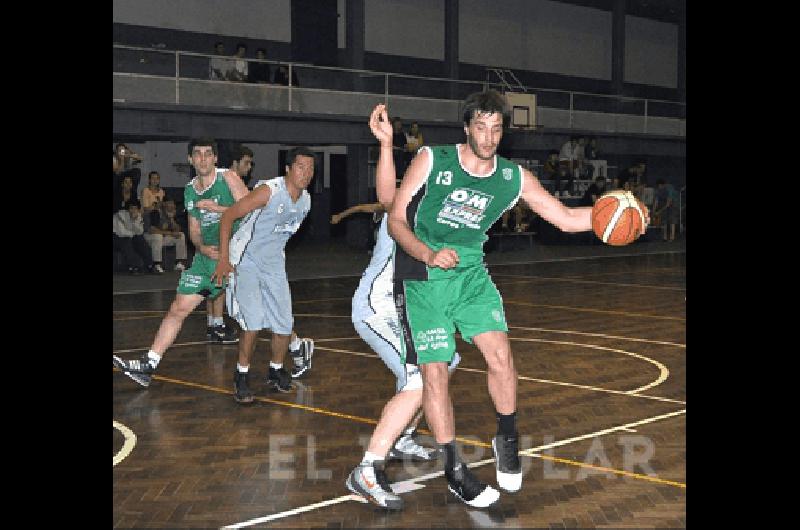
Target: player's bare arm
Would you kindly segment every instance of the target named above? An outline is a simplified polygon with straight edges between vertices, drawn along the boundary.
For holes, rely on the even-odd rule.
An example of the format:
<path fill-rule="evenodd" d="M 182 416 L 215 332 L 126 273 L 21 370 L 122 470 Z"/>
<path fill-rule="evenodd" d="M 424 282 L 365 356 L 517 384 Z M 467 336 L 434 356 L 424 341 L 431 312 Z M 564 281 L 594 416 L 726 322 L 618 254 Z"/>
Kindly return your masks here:
<path fill-rule="evenodd" d="M 230 241 L 232 228 L 234 221 L 246 215 L 256 209 L 265 207 L 268 203 L 271 196 L 271 190 L 269 186 L 262 185 L 247 194 L 239 200 L 233 205 L 227 208 L 220 219 L 219 231 L 220 235 L 220 245 L 219 258 L 214 272 L 211 277 L 211 281 L 216 281 L 217 286 L 221 286 L 223 281 L 234 269 L 230 262 L 229 253 Z"/>
<path fill-rule="evenodd" d="M 591 207 L 584 207 L 570 208 L 565 205 L 546 190 L 529 170 L 522 168 L 522 192 L 521 197 L 534 212 L 564 232 L 576 232 L 587 231 L 591 229 Z"/>
<path fill-rule="evenodd" d="M 412 161 L 407 170 L 401 186 L 397 191 L 389 213 L 388 230 L 393 239 L 411 256 L 429 266 L 447 269 L 451 268 L 458 264 L 458 254 L 452 248 L 444 248 L 438 251 L 433 250 L 416 237 L 406 219 L 406 211 L 414 193 L 421 187 L 428 175 L 428 170 L 430 163 L 430 155 L 427 150 L 422 150 Z"/>
<path fill-rule="evenodd" d="M 366 203 L 353 206 L 337 214 L 333 214 L 331 217 L 331 224 L 337 224 L 347 217 L 356 213 L 383 213 L 387 209 L 379 202 L 375 203 Z"/>
<path fill-rule="evenodd" d="M 200 223 L 195 217 L 189 215 L 189 237 L 196 249 L 202 254 L 212 259 L 216 260 L 219 256 L 218 251 L 218 247 L 211 245 L 205 245 L 202 239 Z"/>
<path fill-rule="evenodd" d="M 232 170 L 228 170 L 222 175 L 228 186 L 235 201 L 239 201 L 243 197 L 248 194 L 249 191 L 239 175 Z M 199 208 L 217 213 L 224 213 L 229 207 L 218 204 L 212 200 L 208 199 L 204 199 L 197 202 L 196 206 Z"/>
<path fill-rule="evenodd" d="M 389 211 L 396 192 L 396 170 L 392 153 L 393 130 L 384 104 L 378 104 L 371 113 L 369 121 L 370 129 L 380 144 L 380 152 L 376 170 L 376 193 L 379 202 L 383 204 L 385 210 Z"/>

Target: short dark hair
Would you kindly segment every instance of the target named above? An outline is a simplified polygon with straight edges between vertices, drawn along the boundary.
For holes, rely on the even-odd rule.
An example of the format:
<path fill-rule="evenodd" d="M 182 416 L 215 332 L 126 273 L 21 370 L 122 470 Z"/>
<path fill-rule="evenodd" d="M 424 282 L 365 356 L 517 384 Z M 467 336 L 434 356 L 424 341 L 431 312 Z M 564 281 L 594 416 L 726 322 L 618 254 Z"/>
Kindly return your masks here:
<path fill-rule="evenodd" d="M 266 56 L 266 52 L 265 48 L 262 47 L 255 49 L 256 53 L 261 52 L 265 54 Z"/>
<path fill-rule="evenodd" d="M 209 146 L 212 148 L 212 152 L 216 155 L 218 155 L 218 148 L 217 143 L 214 139 L 208 138 L 196 138 L 189 141 L 188 147 L 188 152 L 189 156 L 191 156 L 195 147 L 200 146 Z"/>
<path fill-rule="evenodd" d="M 242 43 L 237 43 L 236 46 L 237 52 L 239 48 L 244 48 L 246 51 L 247 47 L 246 44 Z"/>
<path fill-rule="evenodd" d="M 598 175 L 595 179 L 596 182 L 604 181 L 606 180 L 604 176 L 602 175 Z"/>
<path fill-rule="evenodd" d="M 158 171 L 152 171 L 148 173 L 148 179 L 154 174 L 159 176 L 160 178 L 160 173 L 159 175 Z"/>
<path fill-rule="evenodd" d="M 139 200 L 137 199 L 133 198 L 127 201 L 126 201 L 124 205 L 124 209 L 128 209 L 132 206 L 134 206 L 138 208 L 141 208 L 141 204 Z"/>
<path fill-rule="evenodd" d="M 474 93 L 469 95 L 462 104 L 462 113 L 464 125 L 468 126 L 476 114 L 488 114 L 499 113 L 502 115 L 503 125 L 505 127 L 509 121 L 509 112 L 505 97 L 495 90 L 490 89 L 483 92 Z"/>
<path fill-rule="evenodd" d="M 215 48 L 219 46 L 223 46 L 224 48 L 224 43 L 221 41 L 216 41 L 214 44 L 214 46 Z"/>
<path fill-rule="evenodd" d="M 660 178 L 656 180 L 656 185 L 666 184 L 665 180 L 662 178 Z"/>
<path fill-rule="evenodd" d="M 315 158 L 314 152 L 304 146 L 299 146 L 289 150 L 286 157 L 286 165 L 290 167 L 298 156 L 307 156 L 313 158 Z"/>
<path fill-rule="evenodd" d="M 251 158 L 255 157 L 253 151 L 249 148 L 239 143 L 234 150 L 234 155 L 233 160 L 237 162 L 241 161 L 244 156 L 250 156 Z"/>

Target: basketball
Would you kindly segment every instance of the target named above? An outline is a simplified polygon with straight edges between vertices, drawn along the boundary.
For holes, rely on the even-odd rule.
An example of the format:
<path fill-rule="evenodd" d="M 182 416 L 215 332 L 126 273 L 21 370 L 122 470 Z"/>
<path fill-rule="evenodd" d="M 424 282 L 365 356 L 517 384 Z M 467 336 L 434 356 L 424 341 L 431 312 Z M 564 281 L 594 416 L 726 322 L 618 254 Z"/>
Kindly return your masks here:
<path fill-rule="evenodd" d="M 629 244 L 637 239 L 644 231 L 646 226 L 645 219 L 645 207 L 630 191 L 616 190 L 607 193 L 600 197 L 593 207 L 591 215 L 593 231 L 603 242 L 613 246 L 621 246 Z"/>

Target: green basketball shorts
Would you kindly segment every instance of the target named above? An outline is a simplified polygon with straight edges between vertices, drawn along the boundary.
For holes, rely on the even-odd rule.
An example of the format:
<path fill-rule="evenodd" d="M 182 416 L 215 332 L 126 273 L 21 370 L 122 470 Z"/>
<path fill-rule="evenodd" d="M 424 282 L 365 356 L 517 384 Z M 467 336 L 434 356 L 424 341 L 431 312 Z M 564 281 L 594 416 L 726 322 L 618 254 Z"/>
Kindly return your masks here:
<path fill-rule="evenodd" d="M 395 282 L 395 302 L 403 334 L 403 362 L 410 364 L 423 364 L 435 362 L 451 362 L 456 348 L 454 334 L 457 328 L 466 342 L 471 343 L 474 336 L 489 331 L 508 331 L 501 296 L 483 264 L 478 264 L 451 277 L 431 280 L 407 280 Z"/>
<path fill-rule="evenodd" d="M 218 288 L 215 283 L 210 280 L 218 262 L 198 252 L 197 251 L 190 267 L 182 272 L 177 288 L 177 293 L 187 295 L 197 294 L 211 298 L 216 298 L 219 293 L 225 290 L 225 284 Z"/>

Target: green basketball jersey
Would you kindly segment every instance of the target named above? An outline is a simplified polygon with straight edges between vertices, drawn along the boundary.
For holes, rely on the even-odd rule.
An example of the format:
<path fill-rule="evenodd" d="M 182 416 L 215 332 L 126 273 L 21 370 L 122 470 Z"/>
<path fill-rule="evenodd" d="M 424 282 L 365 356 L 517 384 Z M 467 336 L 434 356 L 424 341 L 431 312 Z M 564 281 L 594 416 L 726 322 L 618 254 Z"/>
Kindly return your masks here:
<path fill-rule="evenodd" d="M 431 168 L 422 186 L 413 196 L 407 211 L 407 221 L 417 237 L 435 251 L 447 247 L 457 250 L 460 260 L 457 270 L 483 262 L 483 244 L 488 239 L 487 232 L 503 213 L 514 205 L 520 197 L 522 180 L 521 171 L 518 165 L 500 156 L 494 157 L 494 171 L 485 176 L 472 175 L 461 166 L 457 145 L 422 147 L 428 150 L 432 159 Z M 407 255 L 399 249 L 397 253 L 399 272 L 396 279 L 428 279 L 430 274 L 438 277 L 447 272 L 437 268 L 428 269 L 420 262 Z M 405 262 L 404 257 L 416 263 Z"/>
<path fill-rule="evenodd" d="M 216 168 L 214 182 L 201 193 L 196 190 L 195 183 L 199 183 L 198 178 L 192 179 L 186 186 L 184 192 L 184 201 L 188 214 L 198 219 L 200 223 L 203 244 L 219 246 L 219 224 L 222 214 L 196 208 L 196 202 L 206 199 L 210 199 L 222 206 L 231 206 L 236 202 L 223 176 L 226 168 Z M 240 219 L 233 223 L 232 234 L 236 231 L 240 223 Z"/>

